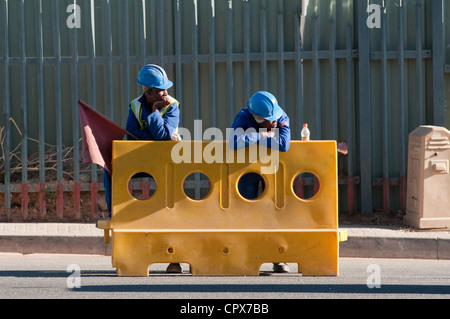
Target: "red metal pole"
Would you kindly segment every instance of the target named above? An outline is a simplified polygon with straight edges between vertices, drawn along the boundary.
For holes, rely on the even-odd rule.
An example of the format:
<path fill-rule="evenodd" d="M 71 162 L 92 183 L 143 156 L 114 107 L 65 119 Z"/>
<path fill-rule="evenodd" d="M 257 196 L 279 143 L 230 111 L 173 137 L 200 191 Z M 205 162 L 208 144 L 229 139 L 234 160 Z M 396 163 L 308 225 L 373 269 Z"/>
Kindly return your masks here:
<path fill-rule="evenodd" d="M 24 183 L 26 184 L 21 184 L 21 204 L 22 216 L 23 220 L 27 220 L 28 216 L 28 212 L 29 212 L 28 208 L 29 204 L 29 193 L 30 187 L 28 183 Z"/>
<path fill-rule="evenodd" d="M 41 182 L 39 185 L 40 185 L 39 190 L 39 208 L 40 216 L 42 219 L 46 217 L 46 200 L 47 186 L 46 184 Z"/>
<path fill-rule="evenodd" d="M 64 199 L 63 197 L 64 193 L 63 184 L 59 184 L 58 183 L 57 188 L 56 206 L 57 214 L 58 218 L 61 219 L 63 218 L 63 207 Z"/>
<path fill-rule="evenodd" d="M 81 183 L 79 182 L 74 182 L 73 185 L 73 190 L 74 206 L 74 210 L 75 218 L 77 219 L 81 219 Z"/>
<path fill-rule="evenodd" d="M 100 188 L 100 184 L 97 182 L 91 182 L 89 186 L 91 194 L 91 217 L 93 217 L 97 216 L 98 210 L 98 191 Z"/>

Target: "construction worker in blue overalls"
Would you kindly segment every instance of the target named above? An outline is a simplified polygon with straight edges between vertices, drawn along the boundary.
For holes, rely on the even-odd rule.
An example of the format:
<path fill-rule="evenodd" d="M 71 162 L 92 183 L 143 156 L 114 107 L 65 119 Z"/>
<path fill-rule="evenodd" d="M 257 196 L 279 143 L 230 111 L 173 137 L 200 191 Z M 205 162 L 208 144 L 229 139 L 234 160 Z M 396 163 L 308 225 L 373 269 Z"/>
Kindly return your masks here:
<path fill-rule="evenodd" d="M 169 95 L 167 90 L 173 86 L 164 69 L 157 65 L 149 64 L 142 68 L 136 81 L 143 87 L 143 94 L 139 97 L 130 102 L 126 127 L 128 140 L 135 140 L 133 139 L 159 141 L 172 140 L 176 141 L 180 140 L 178 133 L 178 129 L 180 112 L 179 107 L 180 105 L 178 101 Z M 111 176 L 105 169 L 104 172 L 105 197 L 107 204 L 109 217 L 111 217 Z M 181 264 L 170 264 L 166 272 L 182 272 Z"/>
<path fill-rule="evenodd" d="M 281 152 L 285 152 L 289 149 L 291 136 L 290 133 L 289 118 L 279 105 L 277 99 L 270 93 L 265 91 L 261 91 L 254 94 L 250 99 L 246 108 L 242 109 L 236 116 L 232 126 L 233 130 L 229 137 L 229 144 L 231 149 L 238 150 L 255 143 Z M 242 197 L 251 200 L 258 198 L 260 184 L 264 189 L 264 180 L 261 175 L 254 173 L 247 173 L 239 180 L 238 187 L 238 191 Z M 276 272 L 289 272 L 289 268 L 287 264 L 281 263 L 273 263 L 273 270 Z"/>

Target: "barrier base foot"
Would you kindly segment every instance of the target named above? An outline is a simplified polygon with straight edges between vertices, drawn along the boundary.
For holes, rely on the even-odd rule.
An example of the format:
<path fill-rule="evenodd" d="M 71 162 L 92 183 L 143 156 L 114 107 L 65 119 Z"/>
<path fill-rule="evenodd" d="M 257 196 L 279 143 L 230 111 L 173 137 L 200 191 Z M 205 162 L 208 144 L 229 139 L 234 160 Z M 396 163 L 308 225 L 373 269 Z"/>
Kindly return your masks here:
<path fill-rule="evenodd" d="M 304 276 L 338 276 L 339 269 L 338 254 L 339 242 L 344 238 L 339 230 L 231 230 L 195 230 L 157 231 L 113 231 L 113 263 L 117 270 L 118 276 L 147 276 L 150 265 L 154 263 L 190 263 L 192 276 L 259 276 L 260 266 L 264 263 L 299 263 L 299 271 Z"/>

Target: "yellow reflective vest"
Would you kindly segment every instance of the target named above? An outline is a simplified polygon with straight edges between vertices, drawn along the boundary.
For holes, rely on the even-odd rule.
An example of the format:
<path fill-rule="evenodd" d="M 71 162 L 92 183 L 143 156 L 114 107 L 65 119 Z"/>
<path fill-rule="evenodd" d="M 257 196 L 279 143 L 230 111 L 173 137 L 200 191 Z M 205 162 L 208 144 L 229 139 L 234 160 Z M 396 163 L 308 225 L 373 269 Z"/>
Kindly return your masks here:
<path fill-rule="evenodd" d="M 146 120 L 141 118 L 142 116 L 142 105 L 140 101 L 138 100 L 142 97 L 138 97 L 131 102 L 131 108 L 135 116 L 138 121 L 140 126 L 140 130 L 144 130 L 147 124 Z M 176 103 L 178 108 L 180 104 L 174 97 L 168 96 L 170 100 L 170 104 L 161 111 L 161 117 L 163 117 L 166 113 L 172 104 Z M 176 133 L 178 133 L 178 127 L 175 132 Z"/>

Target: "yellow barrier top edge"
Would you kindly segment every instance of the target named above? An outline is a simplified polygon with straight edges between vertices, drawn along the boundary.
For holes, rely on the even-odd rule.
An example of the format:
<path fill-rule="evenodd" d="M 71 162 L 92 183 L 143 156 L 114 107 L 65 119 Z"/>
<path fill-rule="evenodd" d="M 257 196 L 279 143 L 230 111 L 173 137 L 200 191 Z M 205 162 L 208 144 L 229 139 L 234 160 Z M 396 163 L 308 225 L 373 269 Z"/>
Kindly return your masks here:
<path fill-rule="evenodd" d="M 257 232 L 264 232 L 268 233 L 283 232 L 333 232 L 342 233 L 342 229 L 113 229 L 114 232 L 127 233 L 189 233 L 200 233 L 204 232 L 219 233 L 234 233 Z"/>

